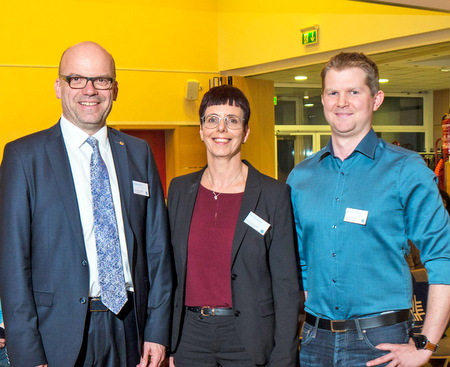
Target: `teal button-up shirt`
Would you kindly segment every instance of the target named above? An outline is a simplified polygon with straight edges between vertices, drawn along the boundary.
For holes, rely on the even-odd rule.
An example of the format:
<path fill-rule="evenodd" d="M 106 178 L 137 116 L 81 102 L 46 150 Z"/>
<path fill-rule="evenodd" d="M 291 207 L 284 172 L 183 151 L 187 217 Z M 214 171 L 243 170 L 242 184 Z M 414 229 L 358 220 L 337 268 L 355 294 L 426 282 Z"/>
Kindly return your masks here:
<path fill-rule="evenodd" d="M 303 286 L 308 292 L 306 311 L 314 315 L 330 319 L 348 319 L 392 310 L 407 309 L 411 307 L 412 287 L 410 270 L 405 259 L 410 250 L 408 243 L 408 238 L 419 248 L 422 260 L 428 272 L 430 284 L 450 284 L 450 231 L 449 218 L 438 189 L 436 176 L 424 163 L 419 154 L 390 144 L 381 139 L 371 130 L 348 158 L 343 161 L 333 155 L 331 140 L 325 148 L 297 165 L 289 175 L 287 182 L 292 187 L 292 199 L 298 240 Z"/>

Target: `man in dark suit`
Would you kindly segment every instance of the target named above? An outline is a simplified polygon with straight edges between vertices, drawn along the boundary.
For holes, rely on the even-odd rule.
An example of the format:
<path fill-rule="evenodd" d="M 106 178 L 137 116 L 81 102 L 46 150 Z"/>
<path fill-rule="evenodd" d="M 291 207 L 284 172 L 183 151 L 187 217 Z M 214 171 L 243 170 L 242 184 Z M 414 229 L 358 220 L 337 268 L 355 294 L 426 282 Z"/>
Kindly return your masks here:
<path fill-rule="evenodd" d="M 146 142 L 106 127 L 106 119 L 118 94 L 114 61 L 111 55 L 99 45 L 90 41 L 71 46 L 62 56 L 54 91 L 62 103 L 62 116 L 58 124 L 48 129 L 9 143 L 5 148 L 0 174 L 0 288 L 8 340 L 8 352 L 13 367 L 50 366 L 157 367 L 162 363 L 169 340 L 170 307 L 172 286 L 167 215 L 160 180 L 150 148 Z M 98 176 L 104 179 L 99 187 Z"/>

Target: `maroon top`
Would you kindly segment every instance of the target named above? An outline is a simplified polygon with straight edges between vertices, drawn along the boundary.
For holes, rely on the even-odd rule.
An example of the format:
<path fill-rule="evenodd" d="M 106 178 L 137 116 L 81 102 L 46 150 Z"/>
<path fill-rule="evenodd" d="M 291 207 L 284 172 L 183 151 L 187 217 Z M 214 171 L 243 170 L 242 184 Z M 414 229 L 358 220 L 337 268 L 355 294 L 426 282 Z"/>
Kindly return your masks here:
<path fill-rule="evenodd" d="M 231 286 L 231 256 L 232 244 L 242 199 L 244 193 L 223 193 L 217 196 L 217 200 L 214 199 L 213 192 L 200 185 L 191 222 L 188 245 L 186 289 L 185 305 L 192 306 L 232 307 Z"/>

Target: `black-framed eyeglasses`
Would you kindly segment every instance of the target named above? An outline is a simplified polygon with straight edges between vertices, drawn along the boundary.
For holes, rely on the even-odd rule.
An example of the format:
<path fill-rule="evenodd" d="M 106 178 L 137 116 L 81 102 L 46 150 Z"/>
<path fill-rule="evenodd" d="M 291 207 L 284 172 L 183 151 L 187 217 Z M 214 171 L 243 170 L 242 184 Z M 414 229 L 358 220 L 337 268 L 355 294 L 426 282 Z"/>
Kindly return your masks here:
<path fill-rule="evenodd" d="M 221 117 L 215 114 L 211 114 L 206 116 L 201 117 L 201 121 L 204 127 L 211 129 L 216 128 L 219 124 L 222 119 L 226 125 L 229 129 L 237 130 L 242 128 L 244 123 L 244 119 L 238 116 L 234 115 L 228 115 L 224 117 Z"/>
<path fill-rule="evenodd" d="M 60 75 L 60 78 L 67 82 L 70 88 L 75 89 L 81 89 L 85 88 L 88 82 L 91 81 L 94 88 L 98 90 L 107 90 L 111 88 L 115 80 L 114 78 L 106 77 L 87 77 L 75 75 L 63 76 L 65 75 Z"/>

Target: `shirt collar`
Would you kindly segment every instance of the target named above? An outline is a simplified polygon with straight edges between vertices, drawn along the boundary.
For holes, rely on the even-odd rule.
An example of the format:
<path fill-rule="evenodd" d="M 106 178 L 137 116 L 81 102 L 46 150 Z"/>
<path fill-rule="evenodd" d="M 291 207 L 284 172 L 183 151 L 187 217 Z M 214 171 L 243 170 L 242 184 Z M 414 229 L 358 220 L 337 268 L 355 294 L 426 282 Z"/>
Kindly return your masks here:
<path fill-rule="evenodd" d="M 374 160 L 376 148 L 378 144 L 378 137 L 372 128 L 370 130 L 357 146 L 354 151 L 361 153 Z M 334 156 L 334 153 L 332 145 L 332 138 L 330 138 L 326 147 L 324 148 L 319 157 L 319 161 L 326 157 L 328 155 Z"/>
<path fill-rule="evenodd" d="M 62 115 L 60 121 L 61 129 L 62 133 L 65 143 L 73 149 L 79 149 L 85 142 L 89 135 L 81 129 L 69 121 Z M 99 142 L 99 147 L 106 148 L 108 144 L 107 133 L 107 128 L 108 127 L 104 126 L 92 136 L 96 138 Z"/>
<path fill-rule="evenodd" d="M 358 145 L 355 149 L 355 151 L 357 151 L 363 154 L 372 159 L 375 159 L 375 154 L 376 148 L 378 144 L 378 137 L 372 128 L 370 130 L 360 143 Z"/>

